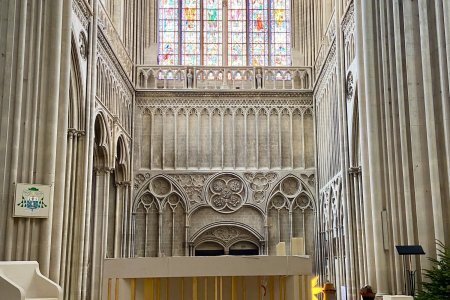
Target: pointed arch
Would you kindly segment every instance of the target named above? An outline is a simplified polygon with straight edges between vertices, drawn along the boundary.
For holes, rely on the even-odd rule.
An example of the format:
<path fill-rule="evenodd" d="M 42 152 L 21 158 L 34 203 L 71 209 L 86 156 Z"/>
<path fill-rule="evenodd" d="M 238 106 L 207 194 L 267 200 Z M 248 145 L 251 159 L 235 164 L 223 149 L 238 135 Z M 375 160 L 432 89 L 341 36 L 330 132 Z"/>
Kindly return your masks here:
<path fill-rule="evenodd" d="M 69 129 L 84 130 L 84 113 L 85 109 L 84 104 L 84 95 L 82 82 L 82 78 L 80 68 L 80 64 L 77 46 L 77 42 L 73 32 L 72 31 L 72 36 L 71 63 L 70 74 L 69 97 L 69 108 L 68 127 Z"/>
<path fill-rule="evenodd" d="M 106 118 L 102 112 L 99 112 L 95 118 L 94 127 L 94 166 L 97 168 L 106 167 L 109 165 L 109 161 L 110 153 L 109 155 L 110 143 L 110 139 L 108 126 L 106 120 Z"/>
<path fill-rule="evenodd" d="M 130 151 L 127 143 L 123 134 L 120 134 L 118 138 L 116 143 L 115 154 L 115 168 L 116 172 L 115 173 L 117 182 L 129 181 L 131 179 L 129 174 L 130 162 Z"/>

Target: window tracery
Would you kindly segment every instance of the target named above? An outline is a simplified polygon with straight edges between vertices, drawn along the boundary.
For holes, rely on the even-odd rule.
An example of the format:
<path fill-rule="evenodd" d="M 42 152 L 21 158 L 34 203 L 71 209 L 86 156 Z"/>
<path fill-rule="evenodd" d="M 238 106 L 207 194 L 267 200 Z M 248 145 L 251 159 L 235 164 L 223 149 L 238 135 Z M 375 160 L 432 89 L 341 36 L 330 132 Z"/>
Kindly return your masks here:
<path fill-rule="evenodd" d="M 290 1 L 285 0 L 159 0 L 158 35 L 158 64 L 163 65 L 248 66 L 291 66 L 290 51 L 291 46 L 290 11 Z"/>

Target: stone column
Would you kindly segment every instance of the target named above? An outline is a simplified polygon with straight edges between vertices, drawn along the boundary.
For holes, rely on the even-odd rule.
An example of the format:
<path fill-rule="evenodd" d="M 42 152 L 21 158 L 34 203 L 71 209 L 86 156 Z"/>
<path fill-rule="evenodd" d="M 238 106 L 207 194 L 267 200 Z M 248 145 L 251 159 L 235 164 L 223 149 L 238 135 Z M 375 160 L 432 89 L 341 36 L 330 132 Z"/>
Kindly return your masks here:
<path fill-rule="evenodd" d="M 405 78 L 407 90 L 407 97 L 408 101 L 405 113 L 409 113 L 409 124 L 411 143 L 411 162 L 414 167 L 413 177 L 414 181 L 414 192 L 416 212 L 415 215 L 415 220 L 422 225 L 417 227 L 418 231 L 418 242 L 424 246 L 427 253 L 430 246 L 434 249 L 434 240 L 429 232 L 434 230 L 431 228 L 433 223 L 426 221 L 433 218 L 431 209 L 429 209 L 428 203 L 431 196 L 430 188 L 429 165 L 426 146 L 428 138 L 426 132 L 424 106 L 424 100 L 422 75 L 422 65 L 418 63 L 421 59 L 420 39 L 418 9 L 417 2 L 410 2 L 408 1 L 403 3 L 403 15 L 405 38 L 405 56 L 406 61 L 405 68 Z"/>
<path fill-rule="evenodd" d="M 84 160 L 80 165 L 80 185 L 78 192 L 81 197 L 80 211 L 82 212 L 77 223 L 77 229 L 79 229 L 80 239 L 76 246 L 77 251 L 81 252 L 80 259 L 76 262 L 80 273 L 74 279 L 72 292 L 75 297 L 88 298 L 87 291 L 88 270 L 89 272 L 88 260 L 90 248 L 90 239 L 91 231 L 90 224 L 91 206 L 88 199 L 92 199 L 92 179 L 93 175 L 94 136 L 95 112 L 95 105 L 97 89 L 97 71 L 96 67 L 97 59 L 97 43 L 98 21 L 98 0 L 92 0 L 91 3 L 93 11 L 90 21 L 89 32 L 89 50 L 87 82 L 86 96 L 86 136 L 82 141 L 83 153 Z"/>
<path fill-rule="evenodd" d="M 369 189 L 364 189 L 364 193 L 370 193 L 371 211 L 365 211 L 366 215 L 372 213 L 373 231 L 373 247 L 375 262 L 375 269 L 377 290 L 380 295 L 387 294 L 389 290 L 389 272 L 387 262 L 387 257 L 383 243 L 383 233 L 381 223 L 381 212 L 384 208 L 383 199 L 383 173 L 381 161 L 382 161 L 380 127 L 380 96 L 378 92 L 379 87 L 378 74 L 378 48 L 376 31 L 374 30 L 376 25 L 376 15 L 378 8 L 375 2 L 369 1 L 362 1 L 361 11 L 363 20 L 365 21 L 362 29 L 364 63 L 365 67 L 363 74 L 365 83 L 365 92 L 363 96 L 365 100 L 368 150 L 368 164 L 364 170 L 369 177 L 370 185 Z"/>
<path fill-rule="evenodd" d="M 450 103 L 449 99 L 450 87 L 450 1 L 441 1 L 442 3 L 437 2 L 436 5 L 441 5 L 442 11 L 436 8 L 437 14 L 437 18 L 442 18 L 442 24 L 440 21 L 438 25 L 439 39 L 440 59 L 441 78 L 446 77 L 441 80 L 441 85 L 444 92 L 441 101 L 442 101 L 443 121 L 446 152 L 446 157 L 450 157 Z M 445 239 L 449 244 L 450 238 L 450 221 L 447 217 L 445 221 L 446 225 L 446 235 Z M 446 185 L 450 188 L 450 159 L 447 159 L 447 181 Z M 445 201 L 443 209 L 449 212 L 450 208 L 450 201 Z M 450 193 L 448 189 L 447 193 Z"/>
<path fill-rule="evenodd" d="M 363 27 L 366 21 L 362 13 L 362 1 L 355 1 L 355 39 L 356 57 L 359 75 L 357 80 L 358 90 L 358 100 L 360 105 L 359 114 L 359 121 L 362 171 L 361 179 L 362 183 L 362 188 L 361 192 L 365 201 L 363 202 L 364 206 L 360 213 L 364 214 L 365 248 L 366 249 L 365 256 L 367 271 L 366 277 L 369 282 L 375 282 L 376 278 L 375 273 L 375 263 L 373 244 L 373 227 L 371 211 L 371 201 L 369 173 L 367 133 L 366 112 L 366 102 L 364 73 L 365 69 L 363 41 L 364 34 Z"/>
<path fill-rule="evenodd" d="M 163 210 L 161 207 L 158 212 L 158 257 L 161 257 L 162 255 L 162 237 L 163 217 Z"/>
<path fill-rule="evenodd" d="M 439 100 L 440 92 L 439 81 L 436 77 L 440 74 L 433 68 L 437 63 L 434 56 L 437 51 L 437 46 L 435 22 L 441 20 L 436 20 L 436 15 L 431 2 L 423 0 L 418 0 L 419 12 L 420 36 L 420 45 L 422 52 L 422 63 L 424 94 L 425 113 L 428 157 L 429 165 L 429 174 L 431 186 L 431 212 L 434 228 L 434 238 L 441 241 L 445 240 L 442 200 L 445 196 L 441 187 L 446 183 L 442 176 L 445 163 L 448 158 L 443 158 L 439 148 L 441 144 L 438 140 L 443 139 L 441 128 L 442 124 L 440 98 Z M 428 249 L 430 252 L 435 250 L 434 240 L 429 242 Z M 432 232 L 427 232 L 427 237 Z"/>
<path fill-rule="evenodd" d="M 66 41 L 63 45 L 62 42 L 62 31 L 64 26 L 66 34 L 70 25 L 70 17 L 63 19 L 63 1 L 47 1 L 44 7 L 45 15 L 50 15 L 52 18 L 44 18 L 44 24 L 43 49 L 43 66 L 40 76 L 46 79 L 41 81 L 39 96 L 43 105 L 40 108 L 39 114 L 46 117 L 39 119 L 38 137 L 39 135 L 36 168 L 36 180 L 41 183 L 53 185 L 52 193 L 51 197 L 54 199 L 54 191 L 57 150 L 58 116 L 59 105 L 67 106 L 68 96 L 60 100 L 60 89 L 64 88 L 68 89 L 69 56 L 67 53 L 70 49 L 70 43 Z M 50 265 L 53 217 L 53 205 L 51 205 L 48 219 L 43 220 L 40 227 L 39 248 L 39 255 L 40 269 L 43 274 L 49 276 Z M 64 90 L 62 96 L 67 92 Z M 61 63 L 66 64 L 62 67 Z M 65 82 L 60 81 L 63 78 Z"/>
<path fill-rule="evenodd" d="M 398 206 L 404 211 L 404 215 L 400 213 L 398 222 L 400 223 L 401 240 L 409 244 L 415 244 L 415 237 L 416 225 L 414 221 L 415 217 L 415 204 L 413 201 L 413 178 L 411 166 L 411 156 L 410 154 L 411 148 L 409 136 L 409 119 L 408 108 L 406 99 L 407 93 L 405 86 L 404 69 L 405 69 L 404 56 L 402 41 L 403 37 L 401 29 L 401 21 L 402 17 L 401 12 L 401 4 L 399 0 L 394 0 L 392 7 L 393 26 L 395 50 L 395 69 L 391 73 L 396 77 L 397 91 L 396 97 L 397 101 L 394 105 L 394 114 L 398 111 L 398 121 L 394 119 L 395 125 L 398 126 L 397 141 L 400 145 L 400 151 L 397 152 L 399 162 L 397 166 L 400 170 L 398 171 L 397 178 L 399 185 L 398 198 L 399 196 Z"/>
<path fill-rule="evenodd" d="M 66 174 L 66 160 L 68 119 L 69 111 L 69 86 L 71 62 L 71 27 L 72 1 L 64 1 L 63 8 L 62 40 L 61 51 L 61 74 L 59 99 L 60 105 L 58 115 L 58 129 L 57 138 L 58 140 L 56 158 L 56 179 L 53 202 L 54 208 L 54 212 L 52 234 L 52 240 L 50 274 L 50 279 L 56 282 L 60 282 L 60 274 L 61 256 L 66 254 L 61 251 L 63 239 L 63 224 L 65 216 L 64 211 L 65 201 L 70 201 L 64 197 L 66 183 L 64 179 Z"/>
<path fill-rule="evenodd" d="M 351 198 L 350 185 L 351 175 L 348 174 L 349 164 L 349 154 L 348 127 L 348 121 L 346 106 L 346 94 L 344 81 L 346 77 L 345 72 L 344 52 L 343 35 L 336 33 L 342 32 L 341 23 L 341 6 L 336 1 L 335 8 L 335 14 L 336 42 L 336 52 L 337 74 L 338 82 L 342 83 L 337 85 L 337 96 L 335 101 L 338 101 L 338 108 L 339 130 L 340 156 L 339 158 L 342 175 L 342 192 L 340 199 L 343 203 L 343 222 L 341 231 L 345 233 L 344 238 L 345 248 L 344 246 L 345 256 L 345 278 L 340 279 L 344 282 L 348 289 L 347 296 L 352 294 L 356 291 L 355 282 L 356 278 L 355 271 L 355 253 L 353 249 L 353 244 L 355 240 L 354 236 L 353 223 L 351 219 L 353 208 L 350 203 Z"/>
<path fill-rule="evenodd" d="M 8 179 L 3 182 L 3 198 L 9 200 L 6 205 L 7 210 L 4 216 L 6 221 L 4 249 L 4 259 L 9 260 L 13 259 L 13 254 L 17 251 L 13 250 L 14 220 L 12 217 L 14 193 L 18 175 L 20 136 L 20 127 L 22 115 L 23 89 L 26 31 L 27 8 L 26 1 L 5 1 L 9 3 L 8 12 L 9 16 L 17 16 L 17 19 L 11 17 L 7 17 L 7 28 L 8 32 L 5 43 L 6 45 L 5 72 L 11 69 L 11 76 L 5 75 L 4 89 L 2 102 L 2 113 L 9 117 L 2 117 L 2 140 L 6 143 L 11 143 L 11 149 L 1 149 L 6 158 L 9 159 L 9 163 L 2 163 L 1 169 Z M 9 138 L 5 135 L 13 135 Z M 14 44 L 17 39 L 17 46 Z M 8 119 L 12 118 L 12 122 Z"/>

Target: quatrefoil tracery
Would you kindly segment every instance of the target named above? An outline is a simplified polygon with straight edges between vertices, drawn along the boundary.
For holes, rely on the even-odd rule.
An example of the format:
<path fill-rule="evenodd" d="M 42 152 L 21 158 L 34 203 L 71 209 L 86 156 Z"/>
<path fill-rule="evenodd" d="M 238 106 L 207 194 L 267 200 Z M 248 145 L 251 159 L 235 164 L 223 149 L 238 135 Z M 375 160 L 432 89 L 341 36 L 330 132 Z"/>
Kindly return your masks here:
<path fill-rule="evenodd" d="M 216 210 L 223 213 L 229 213 L 233 212 L 237 210 L 244 204 L 245 200 L 246 192 L 244 184 L 241 179 L 234 175 L 229 174 L 225 174 L 217 177 L 212 180 L 209 186 L 208 190 L 210 195 L 209 200 L 211 206 Z"/>

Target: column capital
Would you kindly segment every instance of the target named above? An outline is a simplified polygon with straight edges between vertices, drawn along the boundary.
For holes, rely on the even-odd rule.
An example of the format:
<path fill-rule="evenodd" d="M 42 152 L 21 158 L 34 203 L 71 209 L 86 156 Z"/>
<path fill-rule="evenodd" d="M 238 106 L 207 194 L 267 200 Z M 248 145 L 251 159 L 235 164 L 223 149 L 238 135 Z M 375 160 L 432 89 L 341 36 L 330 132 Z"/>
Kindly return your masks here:
<path fill-rule="evenodd" d="M 94 173 L 98 176 L 103 175 L 109 173 L 113 173 L 111 172 L 115 169 L 109 167 L 101 166 L 103 167 L 98 167 L 94 168 Z"/>
<path fill-rule="evenodd" d="M 114 183 L 117 185 L 115 186 L 125 186 L 123 187 L 131 186 L 131 181 L 118 181 Z"/>
<path fill-rule="evenodd" d="M 348 169 L 348 173 L 351 174 L 357 174 L 361 173 L 361 168 L 360 166 L 358 167 L 351 167 Z"/>
<path fill-rule="evenodd" d="M 85 131 L 81 130 L 78 130 L 74 128 L 69 128 L 67 132 L 68 137 L 71 138 L 76 137 L 83 136 L 85 135 Z"/>

